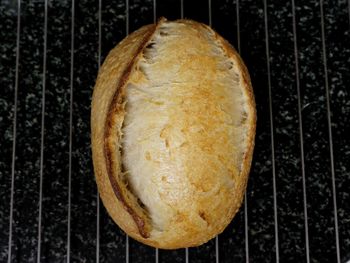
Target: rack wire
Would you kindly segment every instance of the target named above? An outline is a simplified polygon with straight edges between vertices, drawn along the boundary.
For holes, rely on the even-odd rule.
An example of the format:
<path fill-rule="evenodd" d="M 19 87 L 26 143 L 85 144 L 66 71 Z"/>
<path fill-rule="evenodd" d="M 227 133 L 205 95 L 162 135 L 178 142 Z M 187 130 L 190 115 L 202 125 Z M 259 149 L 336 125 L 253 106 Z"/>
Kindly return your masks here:
<path fill-rule="evenodd" d="M 304 149 L 303 127 L 302 116 L 301 98 L 300 87 L 299 69 L 298 50 L 297 40 L 296 21 L 295 6 L 295 2 L 296 1 L 292 0 L 292 4 L 293 26 L 293 35 L 295 67 L 296 82 L 298 102 L 298 121 L 299 125 L 300 145 L 300 151 L 302 171 L 303 198 L 304 226 L 305 224 L 305 237 L 306 255 L 306 259 L 307 263 L 311 262 L 310 261 L 309 242 L 308 220 L 307 205 L 306 185 L 305 172 Z"/>

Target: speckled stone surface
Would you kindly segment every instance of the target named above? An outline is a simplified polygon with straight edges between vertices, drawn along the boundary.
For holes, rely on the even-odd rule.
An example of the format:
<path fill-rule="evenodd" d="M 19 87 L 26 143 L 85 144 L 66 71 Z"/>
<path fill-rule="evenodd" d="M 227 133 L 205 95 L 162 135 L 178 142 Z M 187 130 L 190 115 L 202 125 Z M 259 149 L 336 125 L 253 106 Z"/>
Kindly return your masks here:
<path fill-rule="evenodd" d="M 2 87 L 0 93 L 0 262 L 7 262 L 9 252 L 11 183 L 12 173 L 14 177 L 11 262 L 37 262 L 39 242 L 40 241 L 40 262 L 66 262 L 68 256 L 71 262 L 116 262 L 186 262 L 185 250 L 160 250 L 156 259 L 156 250 L 130 239 L 127 246 L 125 234 L 111 220 L 98 197 L 92 169 L 90 142 L 90 106 L 92 91 L 99 66 L 110 50 L 128 33 L 163 16 L 172 19 L 180 18 L 182 9 L 184 17 L 210 24 L 240 52 L 250 71 L 257 103 L 258 121 L 255 152 L 247 191 L 246 212 L 243 206 L 235 218 L 218 239 L 219 247 L 216 251 L 215 239 L 202 246 L 189 249 L 189 262 L 275 262 L 278 256 L 279 262 L 307 262 L 307 255 L 311 262 L 337 262 L 337 232 L 339 239 L 339 262 L 350 261 L 350 138 L 350 81 L 350 17 L 348 0 L 309 1 L 293 0 L 288 1 L 220 0 L 215 1 L 165 0 L 129 0 L 128 20 L 126 14 L 126 1 L 74 1 L 74 55 L 71 61 L 72 2 L 67 0 L 48 1 L 46 55 L 44 51 L 45 5 L 44 0 L 22 1 L 20 11 L 20 39 L 18 65 L 18 82 L 16 82 L 16 49 L 18 5 L 16 1 L 3 0 L 0 5 L 0 78 Z M 39 232 L 40 175 L 43 179 L 41 227 Z M 335 229 L 333 167 L 337 209 L 338 229 Z M 69 174 L 71 174 L 71 210 L 68 218 Z M 72 109 L 72 135 L 70 138 L 70 115 Z M 16 83 L 18 92 L 17 109 L 15 105 Z M 45 123 L 42 143 L 42 119 Z M 293 6 L 295 13 L 295 27 L 293 27 Z M 101 20 L 101 34 L 99 37 L 99 16 Z M 15 160 L 12 155 L 15 137 Z M 45 57 L 46 61 L 45 79 L 43 74 Z M 329 97 L 329 117 L 327 103 Z"/>

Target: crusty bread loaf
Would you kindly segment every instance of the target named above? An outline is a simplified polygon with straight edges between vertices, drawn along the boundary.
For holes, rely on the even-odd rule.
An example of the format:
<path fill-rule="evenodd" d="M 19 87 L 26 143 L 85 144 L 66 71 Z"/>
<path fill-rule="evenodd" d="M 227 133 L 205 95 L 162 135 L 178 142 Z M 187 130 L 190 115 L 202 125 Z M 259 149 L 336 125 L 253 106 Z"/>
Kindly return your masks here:
<path fill-rule="evenodd" d="M 143 243 L 156 247 L 170 249 L 200 245 L 222 232 L 229 223 L 241 205 L 245 190 L 253 152 L 256 120 L 255 104 L 248 72 L 237 52 L 221 37 L 207 26 L 190 20 L 179 20 L 171 22 L 161 18 L 157 24 L 144 26 L 121 41 L 109 54 L 100 70 L 93 95 L 91 119 L 93 160 L 97 185 L 104 205 L 113 219 L 127 234 Z"/>

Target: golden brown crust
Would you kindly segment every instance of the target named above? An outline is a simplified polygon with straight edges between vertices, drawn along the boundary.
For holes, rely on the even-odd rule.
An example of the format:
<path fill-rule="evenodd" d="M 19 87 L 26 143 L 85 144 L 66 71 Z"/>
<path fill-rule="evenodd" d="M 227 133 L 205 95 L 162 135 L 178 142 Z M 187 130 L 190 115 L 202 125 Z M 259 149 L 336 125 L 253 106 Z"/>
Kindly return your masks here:
<path fill-rule="evenodd" d="M 247 133 L 248 139 L 248 145 L 245 154 L 244 153 L 242 168 L 240 176 L 246 179 L 241 182 L 240 191 L 243 193 L 246 188 L 249 176 L 249 173 L 253 156 L 253 152 L 255 144 L 256 123 L 257 119 L 256 108 L 255 100 L 253 90 L 249 73 L 247 68 L 242 59 L 234 47 L 223 38 L 214 31 L 218 39 L 222 44 L 228 55 L 234 59 L 239 65 L 240 70 L 241 69 L 244 86 L 244 90 L 248 98 L 249 110 L 251 111 L 250 116 L 251 116 L 249 126 L 248 124 L 249 129 Z M 243 195 L 242 193 L 242 197 L 238 207 L 239 208 L 243 200 Z"/>
<path fill-rule="evenodd" d="M 104 205 L 115 222 L 128 234 L 139 241 L 152 246 L 169 249 L 199 245 L 223 231 L 227 224 L 231 221 L 241 204 L 246 186 L 253 152 L 256 123 L 255 101 L 248 72 L 242 60 L 230 44 L 209 28 L 223 48 L 226 54 L 237 63 L 244 85 L 244 90 L 247 100 L 249 128 L 247 132 L 248 142 L 243 158 L 243 162 L 237 186 L 234 195 L 235 200 L 225 215 L 222 224 L 208 231 L 207 235 L 199 235 L 198 230 L 187 215 L 183 214 L 175 215 L 181 222 L 180 227 L 186 227 L 186 235 L 175 227 L 167 232 L 151 236 L 152 228 L 152 223 L 147 213 L 137 202 L 137 198 L 130 192 L 121 175 L 122 166 L 120 154 L 117 150 L 120 146 L 121 130 L 125 114 L 124 106 L 125 86 L 128 81 L 129 77 L 143 50 L 150 40 L 157 29 L 166 20 L 162 19 L 155 25 L 149 25 L 141 28 L 124 39 L 117 47 L 112 50 L 101 68 L 94 91 L 92 105 L 91 125 L 92 133 L 92 148 L 95 173 L 98 188 Z M 195 28 L 208 27 L 190 20 L 179 20 L 174 22 L 185 24 Z M 204 213 L 199 213 L 204 221 L 209 220 Z M 189 238 L 192 236 L 201 236 L 197 238 Z"/>

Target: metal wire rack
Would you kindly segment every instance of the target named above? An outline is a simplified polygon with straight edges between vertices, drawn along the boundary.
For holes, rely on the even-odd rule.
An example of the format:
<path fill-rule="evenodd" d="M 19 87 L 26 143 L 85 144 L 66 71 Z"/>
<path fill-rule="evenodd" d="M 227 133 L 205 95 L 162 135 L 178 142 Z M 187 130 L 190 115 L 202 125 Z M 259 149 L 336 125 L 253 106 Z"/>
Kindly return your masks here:
<path fill-rule="evenodd" d="M 280 2 L 276 0 L 210 0 L 206 1 L 174 0 L 139 0 L 91 1 L 63 0 L 13 1 L 1 1 L 0 25 L 2 41 L 1 80 L 3 84 L 0 101 L 1 138 L 0 181 L 0 262 L 225 262 L 350 262 L 350 124 L 350 59 L 350 1 L 313 0 L 305 2 L 294 0 Z M 89 131 L 89 112 L 91 93 L 97 71 L 108 51 L 127 34 L 144 24 L 155 22 L 162 15 L 170 19 L 191 18 L 209 24 L 233 44 L 246 62 L 250 71 L 256 97 L 258 113 L 258 126 L 255 152 L 249 184 L 241 210 L 226 231 L 202 247 L 171 251 L 148 248 L 130 239 L 111 221 L 101 204 L 94 181 L 91 161 Z"/>

